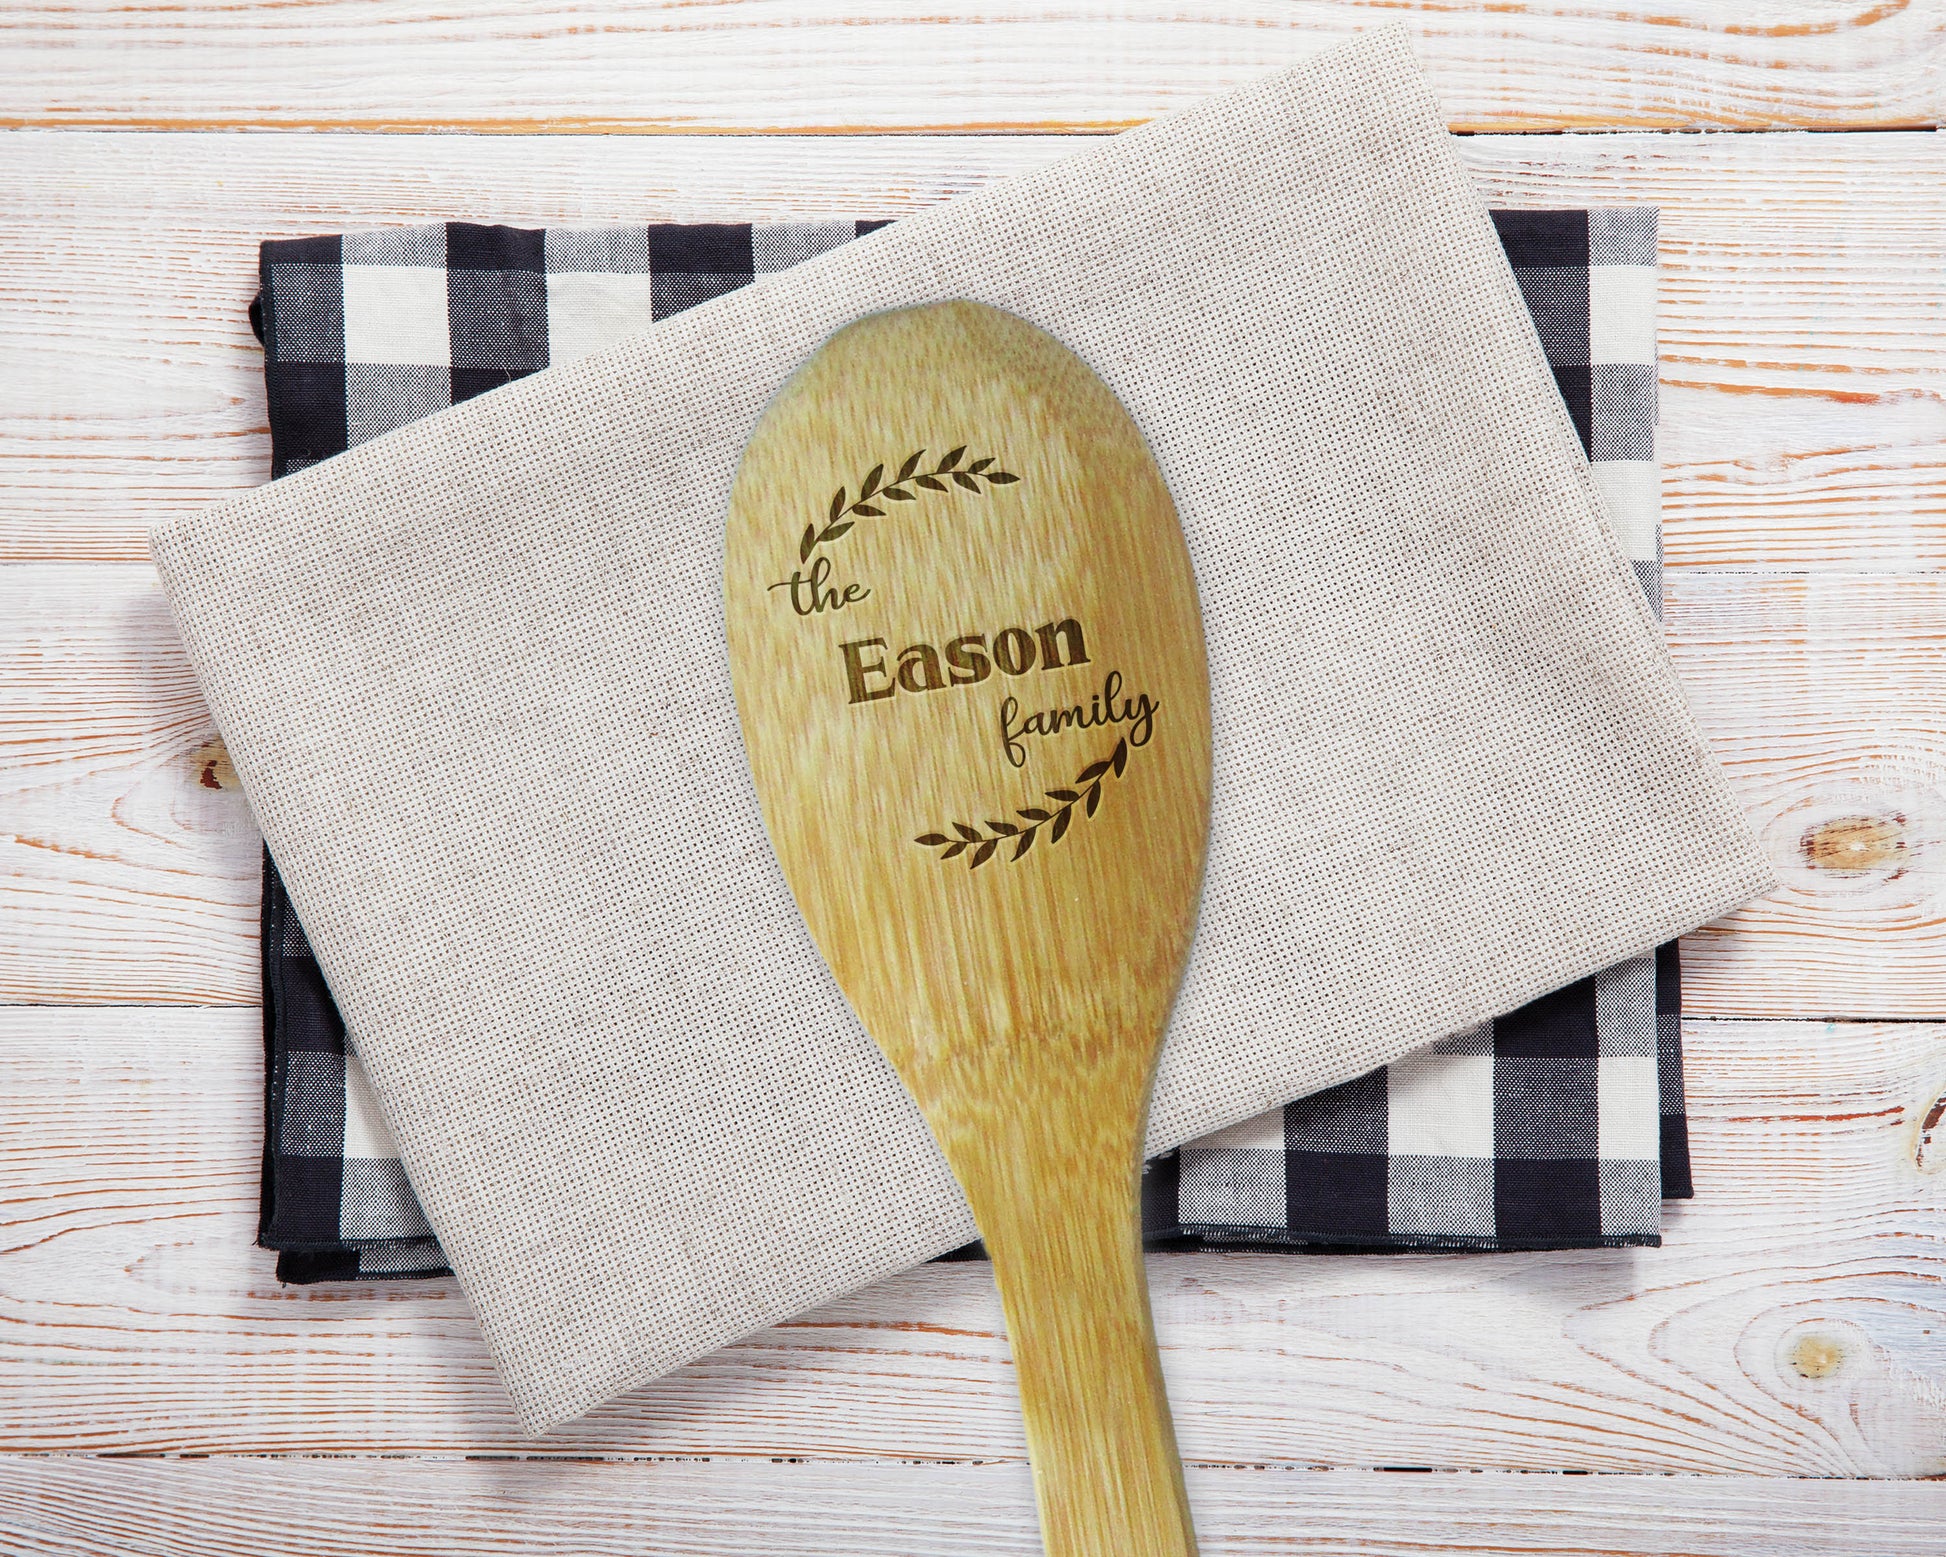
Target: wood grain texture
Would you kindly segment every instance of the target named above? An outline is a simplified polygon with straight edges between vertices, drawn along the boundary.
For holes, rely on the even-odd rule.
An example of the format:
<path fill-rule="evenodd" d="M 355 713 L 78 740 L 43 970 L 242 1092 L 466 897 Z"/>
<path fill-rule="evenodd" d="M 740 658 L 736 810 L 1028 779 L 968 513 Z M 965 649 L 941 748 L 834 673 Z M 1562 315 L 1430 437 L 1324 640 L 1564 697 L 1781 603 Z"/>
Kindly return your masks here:
<path fill-rule="evenodd" d="M 1207 844 L 1211 774 L 1210 690 L 1195 576 L 1170 493 L 1132 416 L 1077 355 L 1017 314 L 956 300 L 871 314 L 834 333 L 775 393 L 743 451 L 728 507 L 723 586 L 730 663 L 741 728 L 769 838 L 813 937 L 851 1005 L 912 1094 L 973 1209 L 1002 1295 L 1049 1557 L 1188 1557 L 1195 1549 L 1150 1317 L 1140 1233 L 1141 1144 L 1158 1053 L 1194 928 Z"/>
<path fill-rule="evenodd" d="M 520 1550 L 546 1557 L 734 1557 L 759 1552 L 770 1557 L 1032 1557 L 1039 1552 L 1025 1471 L 1018 1465 L 510 1461 L 146 1460 L 14 1459 L 0 1459 L 0 1552 L 86 1557 L 446 1557 Z M 1304 1553 L 1311 1557 L 1415 1557 L 1461 1551 L 1480 1557 L 1937 1557 L 1946 1509 L 1946 1484 L 1702 1478 L 1341 1471 L 1289 1472 L 1197 1467 L 1188 1477 L 1207 1556 Z"/>
<path fill-rule="evenodd" d="M 0 470 L 0 560 L 142 560 L 144 525 L 261 482 L 269 467 L 260 357 L 245 320 L 260 239 L 391 223 L 459 219 L 526 224 L 903 214 L 1061 155 L 1074 144 L 1047 137 L 793 139 L 144 135 L 10 135 L 7 179 L 0 182 L 0 418 L 9 436 Z M 1682 567 L 1916 571 L 1946 564 L 1946 343 L 1934 280 L 1946 267 L 1946 137 L 1935 135 L 1474 137 L 1460 147 L 1490 200 L 1528 206 L 1654 201 L 1662 206 L 1664 376 L 1661 409 L 1668 561 Z"/>
<path fill-rule="evenodd" d="M 1936 1146 L 1921 1166 L 1946 1080 L 1943 1025 L 1691 1022 L 1688 1032 L 1699 1199 L 1674 1210 L 1663 1250 L 1350 1259 L 1159 1255 L 1150 1260 L 1157 1328 L 1183 1452 L 1192 1464 L 1513 1467 L 1829 1476 L 1946 1474 L 1946 1335 L 1936 1297 L 1946 1271 L 1946 1207 Z M 17 1452 L 443 1453 L 1019 1460 L 1022 1429 L 990 1274 L 982 1266 L 929 1266 L 749 1339 L 536 1441 L 520 1434 L 464 1304 L 444 1282 L 280 1288 L 252 1238 L 259 1132 L 258 1036 L 252 1011 L 0 1010 L 0 1442 Z"/>
<path fill-rule="evenodd" d="M 1116 129 L 1289 63 L 1368 26 L 1404 19 L 1455 127 L 1474 129 L 1878 127 L 1938 123 L 1945 17 L 1925 0 L 1757 0 L 1730 8 L 1711 0 L 1462 7 L 1425 0 L 1231 0 L 1190 9 L 1155 0 L 1048 7 L 1043 0 L 988 0 L 918 13 L 894 0 L 762 0 L 730 7 L 665 0 L 592 0 L 543 8 L 497 3 L 440 16 L 401 0 L 309 0 L 293 9 L 194 4 L 131 11 L 107 0 L 31 0 L 11 7 L 0 33 L 0 124 L 84 127 L 656 132 L 1058 131 Z"/>
<path fill-rule="evenodd" d="M 1786 880 L 1783 892 L 1690 941 L 1688 1009 L 1702 1015 L 1946 1017 L 1946 785 L 1940 759 L 1946 692 L 1946 576 L 1740 575 L 1672 569 L 1668 581 L 1670 642 L 1692 704 Z M 254 1002 L 258 841 L 146 566 L 19 565 L 0 570 L 0 910 L 0 1001 L 142 1003 Z"/>

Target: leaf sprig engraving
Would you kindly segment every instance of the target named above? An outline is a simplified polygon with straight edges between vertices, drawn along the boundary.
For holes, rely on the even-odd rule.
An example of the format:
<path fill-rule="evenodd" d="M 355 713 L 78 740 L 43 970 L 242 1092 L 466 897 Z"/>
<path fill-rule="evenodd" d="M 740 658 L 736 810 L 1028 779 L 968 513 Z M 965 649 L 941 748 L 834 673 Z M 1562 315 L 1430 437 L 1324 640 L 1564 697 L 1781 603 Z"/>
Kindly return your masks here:
<path fill-rule="evenodd" d="M 978 494 L 987 489 L 980 484 L 1011 485 L 1021 479 L 1011 472 L 993 468 L 995 456 L 982 456 L 961 467 L 966 448 L 965 444 L 948 451 L 929 472 L 918 469 L 926 450 L 913 451 L 902 463 L 891 481 L 882 485 L 886 464 L 877 464 L 863 477 L 856 500 L 850 498 L 849 488 L 841 486 L 830 500 L 826 521 L 806 526 L 800 541 L 800 562 L 808 561 L 814 548 L 844 536 L 861 517 L 880 517 L 887 511 L 876 503 L 917 501 L 916 489 L 945 492 L 955 487 Z"/>
<path fill-rule="evenodd" d="M 1028 853 L 1042 829 L 1047 829 L 1050 846 L 1059 843 L 1068 831 L 1078 806 L 1085 817 L 1092 817 L 1099 806 L 1103 782 L 1109 776 L 1122 777 L 1128 760 L 1129 744 L 1123 737 L 1109 757 L 1088 764 L 1070 786 L 1045 791 L 1056 806 L 1019 808 L 1016 813 L 1025 823 L 988 819 L 984 830 L 961 822 L 952 822 L 953 835 L 933 831 L 914 839 L 921 846 L 940 849 L 940 861 L 950 860 L 970 850 L 969 869 L 976 869 L 992 857 L 1001 845 L 1011 842 L 1014 846 L 1010 859 L 1017 861 Z"/>

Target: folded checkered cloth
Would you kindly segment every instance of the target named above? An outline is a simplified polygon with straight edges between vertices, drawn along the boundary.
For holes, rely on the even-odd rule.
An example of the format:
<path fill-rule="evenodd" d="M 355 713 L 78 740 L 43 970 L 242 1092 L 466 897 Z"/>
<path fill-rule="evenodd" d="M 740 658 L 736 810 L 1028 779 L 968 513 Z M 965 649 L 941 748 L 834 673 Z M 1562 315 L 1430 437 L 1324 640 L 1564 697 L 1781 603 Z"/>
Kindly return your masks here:
<path fill-rule="evenodd" d="M 1143 1209 L 1151 1243 L 1170 1247 L 1539 1248 L 1658 1244 L 1660 1197 L 1690 1195 L 1680 1053 L 1678 966 L 1674 944 L 1559 991 L 1428 1051 L 1182 1148 L 1149 1165 Z M 549 365 L 572 360 L 674 313 L 828 249 L 883 223 L 841 221 L 815 224 L 724 224 L 539 231 L 455 224 L 264 244 L 259 325 L 265 348 L 275 476 L 295 471 L 431 412 Z M 283 888 L 266 856 L 263 927 L 267 1100 L 260 1244 L 281 1251 L 277 1273 L 288 1282 L 440 1275 L 445 1268 Z M 1494 213 L 1495 222 L 1616 529 L 1650 600 L 1660 606 L 1659 517 L 1654 449 L 1656 211 L 1632 209 Z"/>

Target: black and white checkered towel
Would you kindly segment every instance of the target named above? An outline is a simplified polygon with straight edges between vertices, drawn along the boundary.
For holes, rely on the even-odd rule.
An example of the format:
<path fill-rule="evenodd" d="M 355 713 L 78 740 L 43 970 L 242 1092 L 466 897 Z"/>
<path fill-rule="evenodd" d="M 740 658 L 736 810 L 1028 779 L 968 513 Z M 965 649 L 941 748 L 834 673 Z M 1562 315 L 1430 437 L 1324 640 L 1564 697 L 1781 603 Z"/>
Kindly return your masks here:
<path fill-rule="evenodd" d="M 1659 1243 L 1660 1198 L 1690 1194 L 1681 1069 L 1677 959 L 1673 945 L 1590 978 L 1411 1058 L 1187 1146 L 1149 1165 L 1144 1214 L 1152 1244 L 1171 1247 L 1542 1248 Z M 699 224 L 542 231 L 454 224 L 263 244 L 259 326 L 265 344 L 275 476 L 298 470 L 425 415 L 555 363 L 570 361 L 672 314 L 836 246 L 882 223 L 841 221 L 810 224 Z M 266 858 L 262 923 L 268 1092 L 260 1244 L 280 1251 L 278 1275 L 289 1282 L 438 1275 L 445 1267 L 274 868 Z M 1634 209 L 1493 214 L 1613 523 L 1651 601 L 1660 606 L 1659 508 L 1654 457 L 1656 212 Z"/>

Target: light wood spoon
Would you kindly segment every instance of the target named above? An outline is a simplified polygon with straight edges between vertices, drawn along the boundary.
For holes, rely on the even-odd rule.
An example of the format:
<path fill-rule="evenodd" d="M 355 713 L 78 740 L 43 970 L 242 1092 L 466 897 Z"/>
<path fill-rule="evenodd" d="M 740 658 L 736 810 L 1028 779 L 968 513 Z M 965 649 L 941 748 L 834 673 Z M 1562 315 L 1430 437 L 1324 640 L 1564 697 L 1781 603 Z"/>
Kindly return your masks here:
<path fill-rule="evenodd" d="M 852 1005 L 911 1091 L 968 1198 L 994 1264 L 1013 1348 L 1046 1548 L 1055 1557 L 1179 1557 L 1195 1548 L 1152 1330 L 1139 1230 L 1140 1147 L 1158 1049 L 1189 945 L 1205 857 L 1211 756 L 1207 667 L 1195 582 L 1174 506 L 1136 425 L 1106 386 L 1070 351 L 1022 319 L 982 304 L 952 302 L 867 316 L 835 334 L 777 393 L 744 452 L 730 503 L 725 570 L 728 643 L 742 730 L 770 838 L 812 934 Z"/>

